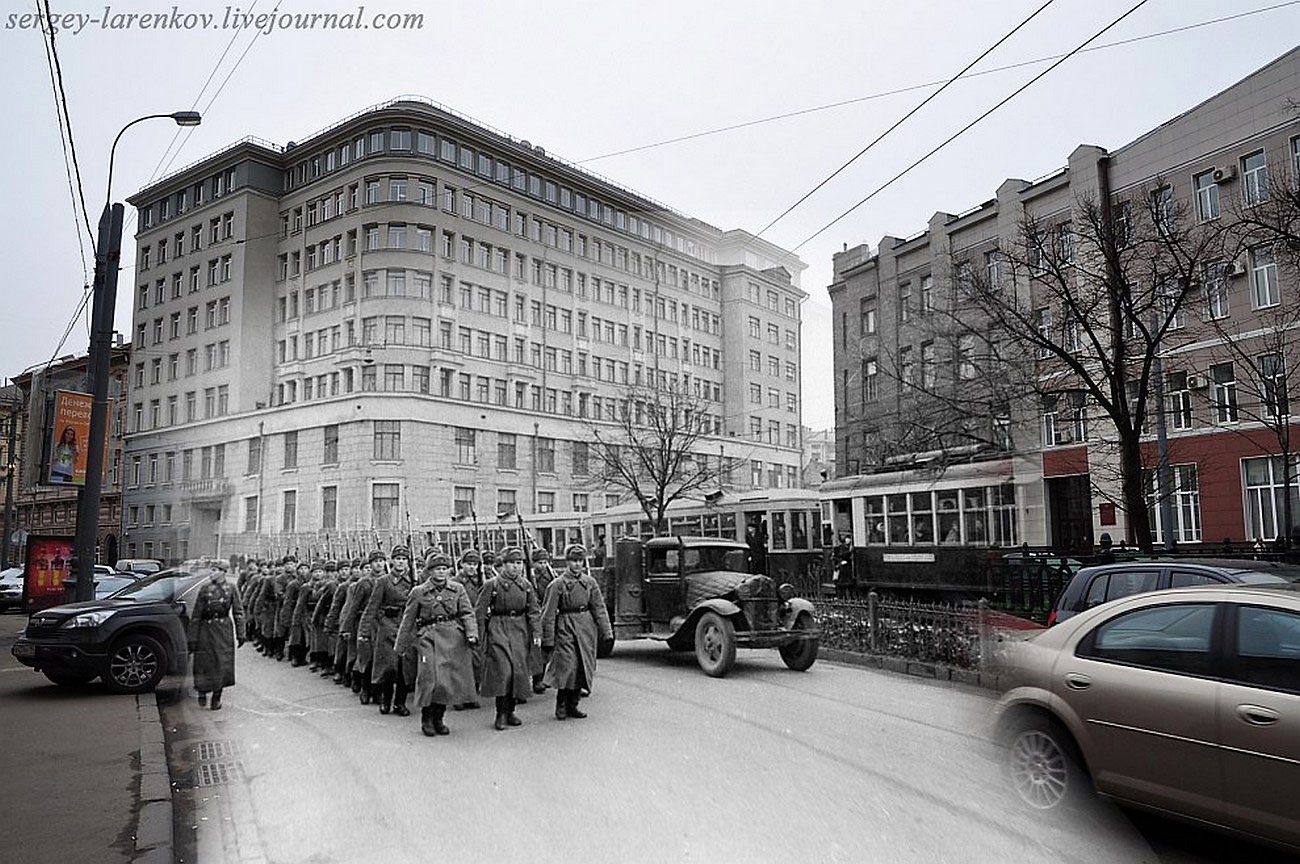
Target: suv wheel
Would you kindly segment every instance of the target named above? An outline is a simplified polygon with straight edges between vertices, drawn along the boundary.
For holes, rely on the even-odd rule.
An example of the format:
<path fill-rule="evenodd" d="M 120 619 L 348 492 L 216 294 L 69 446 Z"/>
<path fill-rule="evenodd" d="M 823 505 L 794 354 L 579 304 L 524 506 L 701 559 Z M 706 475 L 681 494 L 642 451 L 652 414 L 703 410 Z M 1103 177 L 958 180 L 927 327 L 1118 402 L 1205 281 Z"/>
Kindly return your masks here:
<path fill-rule="evenodd" d="M 736 654 L 736 641 L 734 627 L 731 621 L 712 611 L 703 614 L 697 623 L 695 631 L 695 649 L 697 660 L 702 670 L 711 677 L 724 677 L 734 665 Z"/>
<path fill-rule="evenodd" d="M 1008 778 L 1014 791 L 1024 802 L 1037 809 L 1049 810 L 1076 797 L 1087 782 L 1076 756 L 1073 742 L 1057 723 L 1045 717 L 1031 717 L 1021 722 L 1010 735 L 1006 757 Z"/>
<path fill-rule="evenodd" d="M 166 659 L 163 647 L 153 638 L 140 634 L 131 635 L 116 643 L 110 651 L 103 680 L 108 690 L 118 693 L 144 693 L 152 691 L 162 679 L 166 671 Z"/>

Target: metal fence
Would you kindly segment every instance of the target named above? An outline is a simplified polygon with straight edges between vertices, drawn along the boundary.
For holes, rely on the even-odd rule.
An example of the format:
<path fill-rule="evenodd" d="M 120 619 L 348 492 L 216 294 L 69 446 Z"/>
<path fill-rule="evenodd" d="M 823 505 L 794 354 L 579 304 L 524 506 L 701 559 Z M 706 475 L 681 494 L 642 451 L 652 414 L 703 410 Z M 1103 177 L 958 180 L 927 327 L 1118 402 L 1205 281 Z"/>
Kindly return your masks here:
<path fill-rule="evenodd" d="M 873 591 L 864 599 L 829 599 L 818 602 L 818 619 L 822 630 L 821 643 L 824 647 L 861 654 L 891 656 L 928 663 L 936 663 L 964 669 L 979 669 L 983 658 L 986 664 L 992 662 L 994 620 L 986 602 L 973 605 L 884 600 Z"/>

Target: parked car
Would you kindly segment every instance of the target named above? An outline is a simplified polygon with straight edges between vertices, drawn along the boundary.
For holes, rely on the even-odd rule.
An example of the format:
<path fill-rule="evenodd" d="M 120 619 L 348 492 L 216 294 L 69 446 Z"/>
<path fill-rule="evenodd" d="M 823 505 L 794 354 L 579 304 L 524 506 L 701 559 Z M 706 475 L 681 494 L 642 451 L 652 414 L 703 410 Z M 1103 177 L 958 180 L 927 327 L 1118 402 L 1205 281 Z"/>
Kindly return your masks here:
<path fill-rule="evenodd" d="M 1300 567 L 1273 561 L 1239 559 L 1181 559 L 1120 562 L 1082 568 L 1074 575 L 1058 599 L 1048 619 L 1049 627 L 1102 603 L 1139 593 L 1203 584 L 1274 584 L 1300 581 Z"/>
<path fill-rule="evenodd" d="M 128 572 L 119 572 L 106 565 L 94 565 L 94 599 L 99 600 L 107 597 L 127 586 L 133 584 L 143 578 L 143 574 Z M 66 590 L 74 592 L 77 582 L 76 576 L 63 581 Z"/>
<path fill-rule="evenodd" d="M 776 648 L 788 668 L 805 672 L 817 660 L 820 635 L 812 602 L 796 596 L 790 584 L 777 585 L 770 577 L 748 573 L 748 546 L 734 540 L 678 536 L 653 538 L 644 543 L 627 537 L 618 542 L 614 570 L 605 570 L 610 580 L 606 598 L 617 639 L 644 637 L 665 642 L 671 650 L 694 650 L 700 667 L 710 677 L 724 677 L 735 663 L 737 647 Z"/>
<path fill-rule="evenodd" d="M 156 573 L 164 569 L 163 563 L 156 559 L 119 559 L 115 565 L 116 570 L 123 572 L 132 572 L 144 575 L 148 575 Z"/>
<path fill-rule="evenodd" d="M 153 690 L 167 672 L 182 672 L 187 655 L 187 612 L 209 571 L 201 569 L 191 570 L 166 570 L 140 579 L 104 599 L 67 604 L 48 608 L 33 615 L 14 643 L 12 653 L 18 661 L 43 673 L 54 683 L 64 685 L 85 683 L 99 676 L 110 691 L 122 693 L 141 693 Z"/>
<path fill-rule="evenodd" d="M 0 613 L 7 611 L 11 608 L 21 608 L 23 597 L 24 567 L 11 567 L 0 572 Z"/>
<path fill-rule="evenodd" d="M 1123 802 L 1262 838 L 1300 852 L 1300 810 L 1293 801 L 1300 777 L 1300 584 L 1205 585 L 1131 596 L 1093 608 L 1011 647 L 995 727 L 1006 756 L 1007 778 L 1018 796 L 1033 807 L 1051 809 L 1090 789 Z"/>

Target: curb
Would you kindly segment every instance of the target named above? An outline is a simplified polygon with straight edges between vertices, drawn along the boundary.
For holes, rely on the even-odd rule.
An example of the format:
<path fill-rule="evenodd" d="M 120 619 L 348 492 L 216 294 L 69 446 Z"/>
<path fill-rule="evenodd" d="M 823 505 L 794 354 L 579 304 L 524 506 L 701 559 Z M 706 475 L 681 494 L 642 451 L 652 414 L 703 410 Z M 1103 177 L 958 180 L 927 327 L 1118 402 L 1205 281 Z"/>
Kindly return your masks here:
<path fill-rule="evenodd" d="M 161 714 L 156 693 L 137 697 L 140 734 L 140 767 L 139 810 L 134 832 L 135 842 L 135 853 L 132 859 L 133 864 L 172 864 L 174 857 L 172 790 L 167 762 Z"/>
<path fill-rule="evenodd" d="M 951 667 L 943 664 L 920 662 L 897 656 L 863 654 L 837 649 L 822 647 L 819 652 L 820 658 L 832 662 L 941 681 L 948 681 L 962 685 L 997 691 L 1001 688 L 999 673 Z"/>

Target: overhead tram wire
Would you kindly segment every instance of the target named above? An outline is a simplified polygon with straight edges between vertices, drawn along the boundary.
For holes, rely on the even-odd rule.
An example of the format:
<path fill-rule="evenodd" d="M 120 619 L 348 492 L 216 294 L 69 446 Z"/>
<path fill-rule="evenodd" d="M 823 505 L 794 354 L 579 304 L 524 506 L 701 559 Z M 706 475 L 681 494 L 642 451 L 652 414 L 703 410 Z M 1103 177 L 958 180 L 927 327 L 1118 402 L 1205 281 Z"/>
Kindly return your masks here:
<path fill-rule="evenodd" d="M 954 133 L 845 211 L 791 249 L 792 253 L 797 251 L 926 161 L 959 137 L 1048 74 L 1093 41 L 1120 23 L 1150 1 L 1140 0 L 1092 36 L 1056 61 Z"/>
<path fill-rule="evenodd" d="M 939 88 L 931 93 L 862 148 L 753 235 L 755 239 L 761 238 L 767 231 L 811 197 L 947 89 L 981 61 L 995 51 L 1052 4 L 1056 0 L 1047 0 L 1045 2 L 967 64 L 955 75 L 946 80 Z"/>
<path fill-rule="evenodd" d="M 941 79 L 903 87 L 731 124 L 576 160 L 576 164 L 585 164 L 723 133 L 783 120 L 938 86 L 944 83 Z M 1223 23 L 1300 4 L 1300 0 L 1286 0 L 1272 5 L 1164 30 L 1088 47 L 1078 53 L 1085 53 L 1113 48 Z M 1051 55 L 990 68 L 960 76 L 962 81 L 1061 59 L 1064 55 Z"/>
<path fill-rule="evenodd" d="M 91 227 L 87 209 L 85 204 L 83 187 L 70 116 L 67 105 L 60 60 L 58 56 L 54 32 L 56 28 L 51 25 L 52 17 L 48 0 L 44 1 L 44 11 L 48 34 L 48 57 L 52 59 L 57 85 L 56 95 L 66 123 L 67 144 L 76 177 L 77 192 L 80 202 L 83 220 L 93 251 L 95 244 L 95 233 Z"/>

